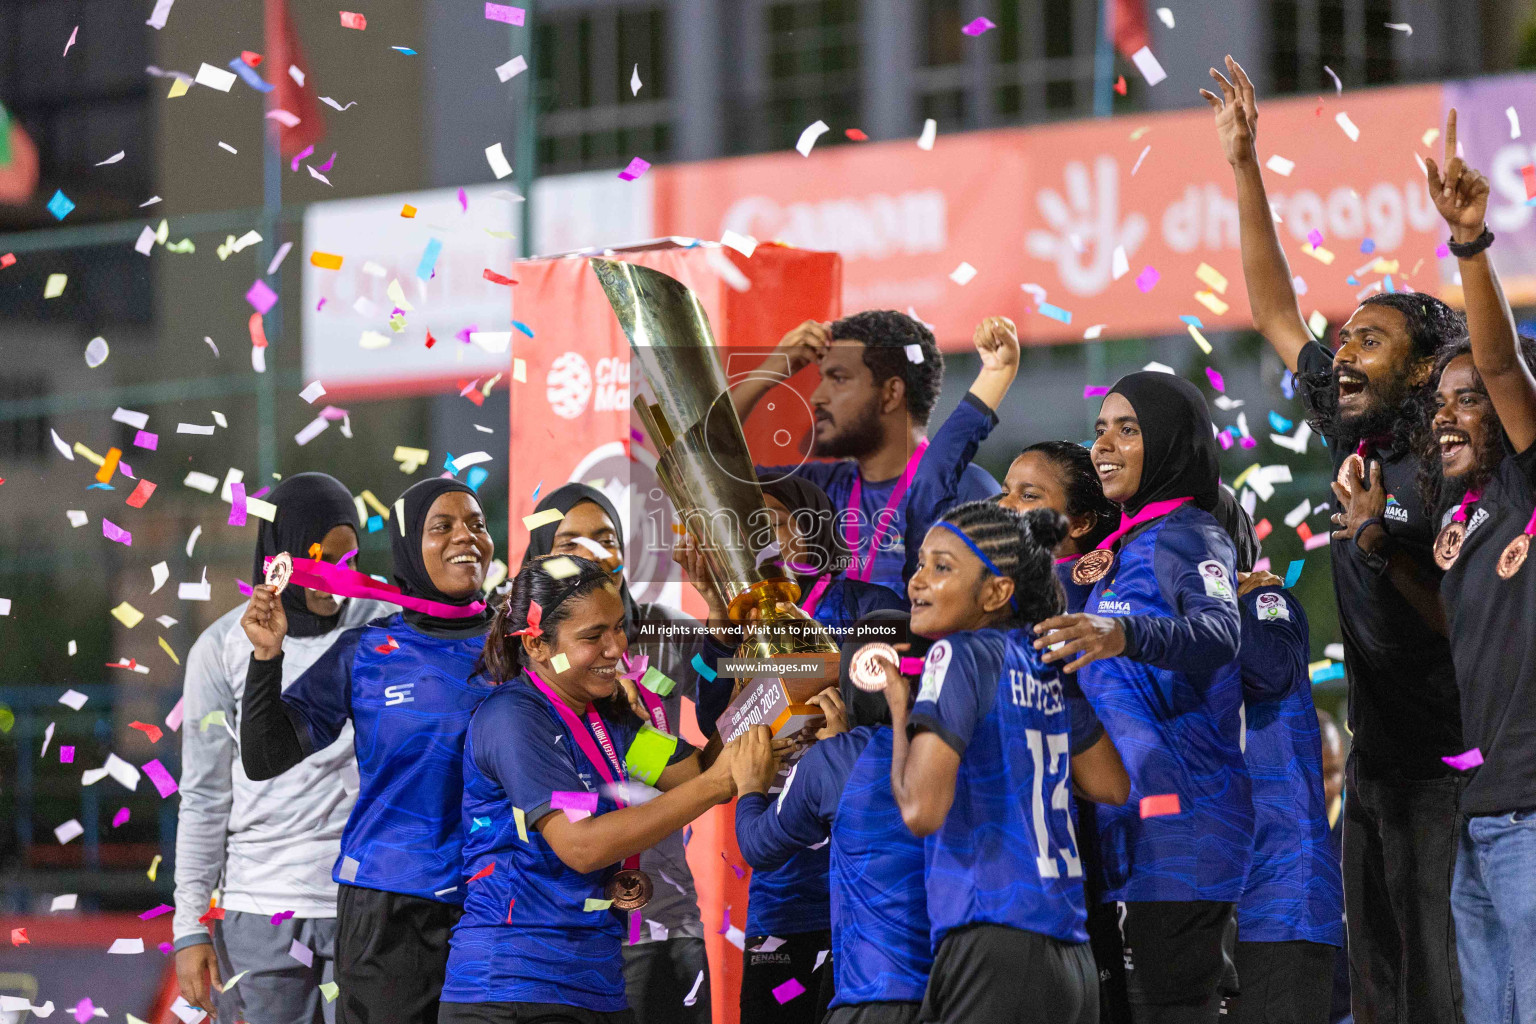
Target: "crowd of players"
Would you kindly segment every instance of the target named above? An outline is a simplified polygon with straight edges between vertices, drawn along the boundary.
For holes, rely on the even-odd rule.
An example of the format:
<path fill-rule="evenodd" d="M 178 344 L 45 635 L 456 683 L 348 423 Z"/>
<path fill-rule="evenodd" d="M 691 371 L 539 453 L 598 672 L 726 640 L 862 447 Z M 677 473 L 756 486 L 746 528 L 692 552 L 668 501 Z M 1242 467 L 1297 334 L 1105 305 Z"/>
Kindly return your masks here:
<path fill-rule="evenodd" d="M 897 619 L 911 631 L 902 662 L 882 661 L 883 693 L 852 686 L 846 649 L 841 684 L 816 697 L 826 723 L 781 785 L 781 748 L 762 726 L 723 746 L 713 726 L 733 692 L 715 669 L 740 636 L 691 541 L 673 554 L 710 611 L 691 642 L 649 640 L 648 626 L 692 621 L 628 593 L 621 516 L 599 491 L 573 483 L 542 499 L 564 517 L 531 533 L 519 573 L 486 604 L 479 599 L 494 547 L 474 491 L 447 477 L 409 487 L 388 530 L 405 611 L 309 589 L 260 587 L 198 639 L 186 676 L 183 795 L 176 861 L 176 965 L 186 999 L 228 1021 L 285 1022 L 644 1022 L 709 1020 L 708 961 L 685 845 L 690 821 L 735 797 L 736 839 L 753 872 L 743 942 L 742 1022 L 1326 1022 L 1336 1019 L 1335 964 L 1347 942 L 1349 999 L 1356 1022 L 1536 1021 L 1536 747 L 1533 571 L 1521 571 L 1536 527 L 1536 348 L 1518 336 L 1488 256 L 1487 181 L 1455 155 L 1455 113 L 1447 124 L 1444 168 L 1429 160 L 1427 183 L 1459 263 L 1466 316 L 1419 292 L 1368 297 L 1325 349 L 1303 323 L 1258 171 L 1254 90 L 1232 59 L 1206 96 L 1238 186 L 1244 272 L 1255 323 L 1292 371 L 1337 469 L 1331 558 L 1349 683 L 1352 739 L 1343 809 L 1325 777 L 1338 737 L 1311 702 L 1307 615 L 1277 577 L 1253 570 L 1260 546 L 1247 512 L 1220 480 L 1215 432 L 1200 389 L 1166 372 L 1124 376 L 1102 401 L 1092 447 L 1047 440 L 1024 450 L 999 485 L 969 460 L 992 428 L 1019 365 L 1018 338 L 1002 317 L 976 328 L 982 370 L 958 409 L 926 437 L 944 366 L 928 330 L 903 314 L 871 311 L 790 331 L 778 349 L 794 371 L 816 362 L 814 454 L 833 460 L 761 471 L 782 562 L 802 586 L 800 614 L 834 626 Z M 281 551 L 334 560 L 356 547 L 355 506 L 340 481 L 306 472 L 275 489 L 276 520 L 260 524 L 255 576 Z M 696 705 L 703 750 L 677 738 L 685 696 Z M 769 385 L 733 393 L 744 420 Z M 317 954 L 307 968 L 288 954 L 295 941 Z M 217 710 L 239 730 L 206 727 Z"/>

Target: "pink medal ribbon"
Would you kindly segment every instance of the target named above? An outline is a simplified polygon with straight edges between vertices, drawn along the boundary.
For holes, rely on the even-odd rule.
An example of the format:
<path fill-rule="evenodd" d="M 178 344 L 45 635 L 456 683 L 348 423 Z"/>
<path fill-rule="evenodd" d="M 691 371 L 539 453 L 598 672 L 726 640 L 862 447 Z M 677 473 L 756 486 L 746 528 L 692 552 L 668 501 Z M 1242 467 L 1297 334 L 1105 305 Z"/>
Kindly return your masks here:
<path fill-rule="evenodd" d="M 875 518 L 874 531 L 867 558 L 861 561 L 858 554 L 860 534 L 857 515 L 846 517 L 844 525 L 844 537 L 853 556 L 854 562 L 845 575 L 867 583 L 873 571 L 874 560 L 885 531 L 887 513 L 899 506 L 904 499 L 929 444 L 925 437 L 916 447 L 884 507 Z M 856 473 L 847 508 L 851 512 L 858 513 L 861 507 L 862 489 L 862 473 Z"/>
<path fill-rule="evenodd" d="M 1467 490 L 1460 504 L 1452 516 L 1452 522 L 1463 522 L 1467 520 L 1467 508 L 1481 499 L 1482 493 L 1480 489 Z M 1529 526 L 1526 532 L 1531 532 Z"/>
<path fill-rule="evenodd" d="M 670 734 L 666 712 L 661 698 L 636 681 L 636 688 L 655 728 Z"/>
<path fill-rule="evenodd" d="M 801 608 L 808 617 L 814 618 L 815 610 L 822 596 L 830 584 L 831 578 L 826 574 L 817 579 L 802 602 Z"/>
<path fill-rule="evenodd" d="M 1469 489 L 1449 521 L 1438 533 L 1433 544 L 1432 553 L 1436 563 L 1442 571 L 1448 570 L 1457 560 L 1466 535 L 1467 507 L 1482 498 L 1482 491 Z"/>
<path fill-rule="evenodd" d="M 1110 549 L 1123 536 L 1137 526 L 1168 513 L 1185 503 L 1191 501 L 1192 497 L 1180 497 L 1150 503 L 1134 516 L 1122 515 L 1120 525 L 1095 547 L 1098 549 Z"/>
<path fill-rule="evenodd" d="M 610 784 L 613 797 L 620 808 L 629 806 L 616 785 L 620 778 L 627 781 L 622 762 L 597 711 L 589 703 L 585 711 L 591 733 L 584 729 L 576 714 L 537 673 L 528 668 L 527 675 L 553 706 L 577 745 L 602 778 Z M 622 862 L 625 869 L 638 868 L 639 856 L 635 855 Z M 599 753 L 598 743 L 603 749 Z"/>
<path fill-rule="evenodd" d="M 293 571 L 289 581 L 302 587 L 338 596 L 377 600 L 442 618 L 469 618 L 479 615 L 486 607 L 482 601 L 476 601 L 462 606 L 405 595 L 395 586 L 378 581 L 363 573 L 319 560 L 304 558 L 293 558 Z"/>
<path fill-rule="evenodd" d="M 1092 551 L 1077 557 L 1072 570 L 1072 579 L 1075 584 L 1082 586 L 1096 583 L 1108 574 L 1115 561 L 1113 547 L 1117 541 L 1135 527 L 1164 515 L 1193 499 L 1187 496 L 1148 503 L 1135 515 L 1122 515 L 1119 527 L 1109 534 Z M 1071 559 L 1058 560 L 1057 565 Z"/>
<path fill-rule="evenodd" d="M 1054 559 L 1054 565 L 1058 566 L 1069 563 L 1074 562 L 1080 558 L 1082 554 L 1075 554 L 1060 558 Z"/>

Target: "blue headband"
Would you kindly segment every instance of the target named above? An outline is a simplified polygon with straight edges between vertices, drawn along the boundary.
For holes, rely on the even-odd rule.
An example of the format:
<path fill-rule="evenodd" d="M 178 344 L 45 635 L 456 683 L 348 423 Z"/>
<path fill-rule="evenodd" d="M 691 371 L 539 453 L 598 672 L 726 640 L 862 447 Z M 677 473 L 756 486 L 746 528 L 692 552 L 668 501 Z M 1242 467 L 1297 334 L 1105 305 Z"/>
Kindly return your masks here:
<path fill-rule="evenodd" d="M 942 520 L 937 524 L 949 530 L 964 543 L 978 558 L 989 572 L 997 577 L 1010 578 L 1005 573 L 1001 572 L 991 560 L 965 533 L 952 523 Z M 1016 595 L 1011 595 L 1009 601 L 1015 612 L 1019 611 Z"/>

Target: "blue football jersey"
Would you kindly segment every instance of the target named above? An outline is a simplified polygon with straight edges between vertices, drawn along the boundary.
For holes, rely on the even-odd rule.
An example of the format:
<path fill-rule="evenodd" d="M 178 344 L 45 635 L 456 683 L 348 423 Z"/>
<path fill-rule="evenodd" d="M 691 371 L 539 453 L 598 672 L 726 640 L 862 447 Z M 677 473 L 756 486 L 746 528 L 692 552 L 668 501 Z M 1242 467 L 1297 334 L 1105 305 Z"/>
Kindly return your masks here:
<path fill-rule="evenodd" d="M 899 479 L 862 483 L 860 503 L 861 521 L 859 559 L 867 558 L 874 524 L 883 525 L 882 543 L 876 554 L 869 582 L 888 587 L 906 601 L 906 581 L 915 569 L 917 552 L 927 531 L 948 508 L 967 501 L 988 499 L 1001 491 L 999 484 L 986 470 L 970 461 L 997 421 L 996 415 L 974 396 L 968 393 L 935 433 L 903 500 L 890 514 L 879 520 Z M 819 486 L 839 509 L 846 508 L 860 470 L 855 460 L 805 462 L 797 466 L 758 467 L 758 476 L 765 479 L 791 472 Z"/>
<path fill-rule="evenodd" d="M 453 639 L 434 637 L 413 629 L 397 614 L 348 631 L 282 694 L 282 700 L 307 726 L 299 735 L 306 754 L 334 743 L 349 717 L 354 725 L 360 791 L 345 828 L 333 876 L 337 882 L 451 903 L 462 902 L 460 809 L 463 741 L 473 710 L 493 688 L 472 673 L 485 641 L 484 635 Z"/>
<path fill-rule="evenodd" d="M 1320 733 L 1308 675 L 1309 637 L 1307 620 L 1301 605 L 1282 587 L 1262 587 L 1242 596 L 1242 642 L 1241 659 L 1246 724 L 1244 755 L 1252 781 L 1255 828 L 1254 851 L 1246 886 L 1237 908 L 1240 940 L 1263 942 L 1303 941 L 1340 946 L 1344 944 L 1343 899 L 1340 861 L 1329 832 L 1322 776 Z"/>
<path fill-rule="evenodd" d="M 1238 659 L 1240 631 L 1231 542 L 1211 515 L 1187 503 L 1133 532 L 1120 546 L 1111 573 L 1096 583 L 1084 610 L 1091 614 L 1120 617 L 1126 636 L 1125 655 L 1092 663 L 1081 672 L 1081 686 L 1114 742 L 1131 780 L 1131 797 L 1124 806 L 1100 806 L 1097 817 L 1104 874 L 1103 901 L 1235 901 L 1241 896 L 1253 846 L 1253 807 L 1248 773 L 1240 747 L 1242 690 Z M 1177 795 L 1181 813 L 1141 817 L 1139 804 L 1144 797 Z"/>
<path fill-rule="evenodd" d="M 830 840 L 829 879 L 835 992 L 831 1006 L 894 1001 L 921 1002 L 932 962 L 925 892 L 923 843 L 906 828 L 890 788 L 892 729 L 864 726 L 816 743 L 797 764 L 777 802 L 761 794 L 748 794 L 737 800 L 736 836 L 744 858 L 755 868 L 771 869 L 803 848 Z"/>
<path fill-rule="evenodd" d="M 953 803 L 943 826 L 925 840 L 926 885 L 932 947 L 935 951 L 949 930 L 972 924 L 995 924 L 1036 932 L 1066 942 L 1087 942 L 1082 866 L 1077 849 L 1071 795 L 1070 757 L 1095 743 L 1103 729 L 1073 684 L 1040 660 L 1028 631 L 988 629 L 954 634 L 934 644 L 927 656 L 910 727 L 933 732 L 961 755 Z"/>
<path fill-rule="evenodd" d="M 1056 576 L 1062 586 L 1065 598 L 1065 613 L 1071 614 L 1083 612 L 1094 584 L 1079 584 L 1072 579 L 1072 571 L 1077 561 L 1076 556 L 1068 560 L 1057 561 L 1055 568 Z"/>
<path fill-rule="evenodd" d="M 605 781 L 588 760 L 547 698 L 523 676 L 498 686 L 475 713 L 463 751 L 464 915 L 453 929 L 443 1002 L 537 1002 L 576 1006 L 603 1013 L 626 1009 L 621 942 L 627 926 L 628 914 L 608 908 L 587 909 L 588 900 L 606 900 L 604 888 L 619 866 L 613 864 L 591 873 L 579 874 L 562 862 L 535 826 L 550 812 L 553 792 L 597 792 L 599 815 L 618 809 Z M 628 714 L 621 719 L 602 719 L 622 759 L 643 723 Z M 693 749 L 680 740 L 671 762 L 687 758 Z"/>

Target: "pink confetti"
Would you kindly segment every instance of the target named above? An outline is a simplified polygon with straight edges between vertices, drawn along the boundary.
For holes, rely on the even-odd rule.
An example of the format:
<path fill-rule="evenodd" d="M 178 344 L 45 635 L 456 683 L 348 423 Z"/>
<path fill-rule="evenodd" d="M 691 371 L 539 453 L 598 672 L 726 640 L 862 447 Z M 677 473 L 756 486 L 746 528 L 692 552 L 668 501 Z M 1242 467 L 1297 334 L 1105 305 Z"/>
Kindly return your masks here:
<path fill-rule="evenodd" d="M 60 763 L 67 764 L 73 763 L 75 752 L 75 747 L 70 745 L 62 745 L 58 748 Z"/>
<path fill-rule="evenodd" d="M 564 811 L 568 819 L 574 822 L 596 813 L 598 802 L 598 795 L 594 792 L 552 791 L 550 805 L 551 809 Z"/>
<path fill-rule="evenodd" d="M 132 546 L 132 536 L 130 532 L 125 530 L 103 517 L 102 522 L 103 536 L 112 541 L 118 542 L 128 546 Z"/>
<path fill-rule="evenodd" d="M 921 675 L 924 665 L 924 659 L 916 657 L 902 657 L 900 661 L 899 670 L 901 674 L 909 676 Z"/>
<path fill-rule="evenodd" d="M 525 11 L 518 7 L 488 2 L 485 5 L 485 19 L 518 26 L 524 25 Z"/>
<path fill-rule="evenodd" d="M 332 168 L 338 152 L 333 151 L 329 159 L 317 169 L 322 173 L 329 172 Z"/>
<path fill-rule="evenodd" d="M 1239 443 L 1241 448 L 1248 449 L 1256 447 L 1257 441 L 1250 436 L 1241 438 Z"/>
<path fill-rule="evenodd" d="M 967 36 L 976 37 L 996 27 L 992 21 L 985 17 L 978 17 L 964 26 L 961 31 Z M 786 1000 L 780 999 L 781 1004 Z"/>
<path fill-rule="evenodd" d="M 1104 396 L 1108 394 L 1109 390 L 1109 386 L 1084 386 L 1083 391 L 1083 399 L 1094 397 Z"/>
<path fill-rule="evenodd" d="M 805 993 L 805 986 L 795 978 L 791 978 L 771 990 L 773 995 L 779 1004 L 783 1005 Z"/>
<path fill-rule="evenodd" d="M 1484 758 L 1479 748 L 1473 748 L 1461 754 L 1440 758 L 1443 762 L 1459 771 L 1465 771 L 1483 764 Z"/>
<path fill-rule="evenodd" d="M 631 945 L 638 944 L 641 939 L 641 914 L 632 911 L 629 915 L 629 941 Z"/>
<path fill-rule="evenodd" d="M 130 819 L 130 810 L 126 807 L 121 807 L 115 814 L 112 820 L 112 827 L 117 828 L 127 823 Z"/>
<path fill-rule="evenodd" d="M 730 907 L 726 906 L 723 912 L 722 924 L 717 933 L 723 935 L 727 934 L 731 927 Z"/>
<path fill-rule="evenodd" d="M 161 942 L 156 948 L 164 955 L 170 956 L 174 950 L 172 943 L 167 941 L 168 942 Z"/>
<path fill-rule="evenodd" d="M 1224 392 L 1224 380 L 1220 372 L 1211 367 L 1207 367 L 1205 371 L 1211 385 L 1217 392 Z"/>
<path fill-rule="evenodd" d="M 245 526 L 247 521 L 247 509 L 245 488 L 243 482 L 235 482 L 230 485 L 232 498 L 231 509 L 227 523 L 232 526 Z"/>
<path fill-rule="evenodd" d="M 301 162 L 314 153 L 314 147 L 312 144 L 307 146 L 292 158 L 290 165 L 292 171 L 297 172 Z"/>
<path fill-rule="evenodd" d="M 651 166 L 650 162 L 635 156 L 624 171 L 619 172 L 618 177 L 623 180 L 634 181 L 644 174 Z"/>
<path fill-rule="evenodd" d="M 159 905 L 138 915 L 139 919 L 147 921 L 174 911 L 174 906 L 163 904 Z"/>
<path fill-rule="evenodd" d="M 731 869 L 735 874 L 738 880 L 745 878 L 745 873 L 742 868 L 730 862 L 725 853 L 721 850 L 720 855 L 722 859 Z"/>
<path fill-rule="evenodd" d="M 293 918 L 296 913 L 292 910 L 286 910 L 273 915 L 272 914 L 271 921 L 272 926 L 276 927 L 281 922 Z"/>
<path fill-rule="evenodd" d="M 365 30 L 367 22 L 365 16 L 359 13 L 339 11 L 341 27 L 359 30 Z"/>
<path fill-rule="evenodd" d="M 1308 233 L 1307 240 L 1314 248 L 1321 246 L 1324 241 L 1324 237 L 1318 229 L 1314 228 Z"/>
<path fill-rule="evenodd" d="M 144 773 L 152 782 L 163 799 L 178 791 L 178 785 L 167 770 L 157 758 L 146 763 L 142 767 Z"/>
<path fill-rule="evenodd" d="M 91 999 L 88 997 L 84 998 L 73 1008 L 72 1013 L 78 1024 L 86 1024 L 94 1017 L 95 1007 Z"/>
<path fill-rule="evenodd" d="M 1150 292 L 1160 279 L 1160 274 L 1156 269 L 1150 266 L 1145 266 L 1135 280 L 1138 289 L 1144 294 Z"/>
<path fill-rule="evenodd" d="M 1217 440 L 1223 450 L 1230 450 L 1232 443 L 1230 436 L 1224 432 L 1217 433 Z"/>
<path fill-rule="evenodd" d="M 1445 258 L 1450 255 L 1450 251 L 1447 245 L 1442 243 L 1436 247 L 1435 254 L 1437 258 Z"/>
<path fill-rule="evenodd" d="M 467 213 L 468 202 L 466 190 L 462 187 L 458 189 L 457 196 L 459 203 L 461 206 L 461 212 Z"/>
<path fill-rule="evenodd" d="M 134 445 L 148 450 L 157 450 L 158 442 L 158 435 L 144 430 L 139 430 L 136 434 L 134 441 Z"/>
<path fill-rule="evenodd" d="M 264 281 L 257 279 L 245 295 L 247 302 L 260 314 L 265 315 L 276 302 L 278 298 L 276 294 Z"/>

